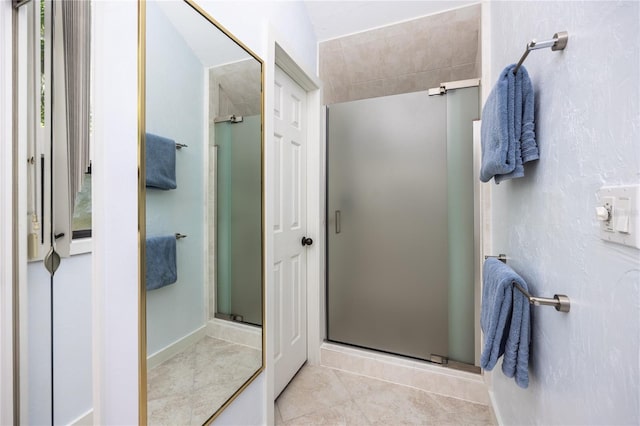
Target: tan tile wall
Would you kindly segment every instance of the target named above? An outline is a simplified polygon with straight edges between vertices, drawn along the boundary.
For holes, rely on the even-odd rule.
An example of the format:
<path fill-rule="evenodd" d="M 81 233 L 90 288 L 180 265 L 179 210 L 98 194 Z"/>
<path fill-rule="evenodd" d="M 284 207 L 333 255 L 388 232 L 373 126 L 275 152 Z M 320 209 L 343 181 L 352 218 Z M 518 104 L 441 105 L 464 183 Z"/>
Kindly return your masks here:
<path fill-rule="evenodd" d="M 320 78 L 324 83 L 324 105 L 348 101 L 418 91 L 439 86 L 440 82 L 478 78 L 481 72 L 480 37 L 480 4 L 467 7 L 319 43 Z"/>

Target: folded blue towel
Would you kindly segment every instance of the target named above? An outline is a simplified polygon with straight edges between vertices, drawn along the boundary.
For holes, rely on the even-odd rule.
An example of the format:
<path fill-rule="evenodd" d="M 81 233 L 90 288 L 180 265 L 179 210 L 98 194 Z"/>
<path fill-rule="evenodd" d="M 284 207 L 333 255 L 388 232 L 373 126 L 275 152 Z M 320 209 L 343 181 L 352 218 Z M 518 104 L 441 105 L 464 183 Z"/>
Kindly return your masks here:
<path fill-rule="evenodd" d="M 174 234 L 170 236 L 155 236 L 146 238 L 146 289 L 147 291 L 159 288 L 175 283 L 177 279 L 176 239 Z"/>
<path fill-rule="evenodd" d="M 507 377 L 515 377 L 516 384 L 524 389 L 528 386 L 528 373 L 530 310 L 528 301 L 524 295 L 512 286 L 515 281 L 528 291 L 527 283 L 509 266 L 494 258 L 489 258 L 484 262 L 481 316 L 481 325 L 485 340 L 481 357 L 481 367 L 487 370 L 492 370 L 496 364 L 499 357 L 504 354 L 502 370 Z"/>
<path fill-rule="evenodd" d="M 488 182 L 493 176 L 496 184 L 506 179 L 516 178 L 524 176 L 524 170 L 523 163 L 538 159 L 539 155 L 534 130 L 534 92 L 528 73 L 522 65 L 517 74 L 513 74 L 514 65 L 510 65 L 502 71 L 483 108 L 481 129 L 482 161 L 480 176 L 481 181 Z"/>
<path fill-rule="evenodd" d="M 175 141 L 170 139 L 149 133 L 145 134 L 145 156 L 146 178 L 146 186 L 156 188 L 167 190 L 176 188 L 176 146 Z"/>

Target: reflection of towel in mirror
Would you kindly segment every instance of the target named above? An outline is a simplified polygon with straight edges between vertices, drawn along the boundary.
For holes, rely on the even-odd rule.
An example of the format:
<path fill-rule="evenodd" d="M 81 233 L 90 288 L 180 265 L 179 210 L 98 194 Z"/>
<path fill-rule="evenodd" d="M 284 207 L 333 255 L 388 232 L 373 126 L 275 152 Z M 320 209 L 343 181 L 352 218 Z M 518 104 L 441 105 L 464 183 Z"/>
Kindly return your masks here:
<path fill-rule="evenodd" d="M 176 238 L 174 234 L 169 236 L 161 236 L 147 237 L 146 242 L 146 290 L 152 290 L 163 287 L 177 282 Z"/>
<path fill-rule="evenodd" d="M 504 354 L 502 370 L 507 377 L 515 377 L 516 384 L 525 389 L 528 385 L 529 334 L 530 322 L 530 309 L 529 304 L 524 295 L 515 289 L 512 283 L 516 282 L 528 291 L 527 283 L 509 266 L 494 258 L 489 258 L 484 262 L 481 314 L 481 325 L 485 339 L 481 359 L 481 367 L 487 370 L 492 370 L 500 356 Z"/>
<path fill-rule="evenodd" d="M 177 188 L 176 179 L 176 145 L 174 140 L 149 133 L 145 134 L 145 156 L 146 178 L 146 186 L 165 190 Z"/>
<path fill-rule="evenodd" d="M 539 159 L 539 155 L 534 130 L 534 93 L 530 78 L 524 66 L 521 66 L 516 75 L 512 74 L 515 65 L 510 65 L 502 71 L 496 84 L 488 97 L 482 112 L 481 138 L 482 152 L 482 163 L 480 177 L 481 181 L 488 182 L 493 176 L 497 184 L 503 180 L 525 176 L 523 163 Z"/>

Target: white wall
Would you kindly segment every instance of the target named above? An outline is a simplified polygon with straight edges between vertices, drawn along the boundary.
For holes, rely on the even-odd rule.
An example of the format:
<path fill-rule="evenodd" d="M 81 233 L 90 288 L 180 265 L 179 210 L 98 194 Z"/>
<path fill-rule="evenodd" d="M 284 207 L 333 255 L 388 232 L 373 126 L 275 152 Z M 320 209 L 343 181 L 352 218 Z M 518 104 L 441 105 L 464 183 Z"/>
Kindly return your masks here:
<path fill-rule="evenodd" d="M 526 42 L 533 38 L 548 39 L 557 31 L 569 31 L 568 47 L 562 52 L 553 52 L 548 49 L 532 52 L 525 63 L 536 91 L 536 132 L 541 154 L 538 162 L 526 165 L 526 177 L 492 186 L 493 252 L 507 254 L 511 266 L 523 276 L 534 294 L 548 297 L 556 293 L 566 293 L 571 299 L 571 313 L 562 314 L 549 307 L 533 307 L 529 389 L 520 389 L 496 367 L 493 374 L 493 395 L 498 414 L 504 424 L 640 424 L 640 342 L 640 250 L 600 241 L 594 211 L 597 189 L 604 185 L 632 184 L 640 182 L 640 4 L 636 2 L 491 2 L 491 83 L 503 67 L 518 60 Z"/>
<path fill-rule="evenodd" d="M 278 38 L 286 44 L 287 50 L 293 53 L 306 69 L 317 70 L 317 41 L 304 5 L 301 1 L 250 1 L 218 0 L 203 0 L 198 2 L 209 14 L 264 60 L 267 56 L 266 33 L 268 24 L 278 33 Z"/>
<path fill-rule="evenodd" d="M 137 63 L 138 45 L 137 1 L 96 1 L 92 12 L 101 19 L 95 19 L 95 84 L 94 115 L 95 149 L 93 168 L 93 238 L 94 242 L 93 271 L 93 312 L 94 424 L 115 425 L 132 425 L 138 423 L 138 362 L 139 358 L 138 297 L 138 208 L 137 165 L 138 125 Z"/>

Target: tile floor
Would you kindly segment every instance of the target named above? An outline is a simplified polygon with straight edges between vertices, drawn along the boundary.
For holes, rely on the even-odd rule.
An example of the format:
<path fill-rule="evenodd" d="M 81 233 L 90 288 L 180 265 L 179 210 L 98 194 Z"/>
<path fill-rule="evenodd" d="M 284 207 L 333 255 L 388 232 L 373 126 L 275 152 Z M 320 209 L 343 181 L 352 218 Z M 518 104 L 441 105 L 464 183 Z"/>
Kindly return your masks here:
<path fill-rule="evenodd" d="M 288 385 L 276 401 L 275 410 L 275 424 L 284 426 L 303 425 L 483 425 L 493 425 L 492 417 L 488 406 L 477 404 L 371 378 L 324 367 L 305 365 Z"/>
<path fill-rule="evenodd" d="M 148 424 L 173 426 L 178 425 L 201 425 L 261 366 L 261 351 L 210 337 L 206 337 L 148 372 Z"/>

